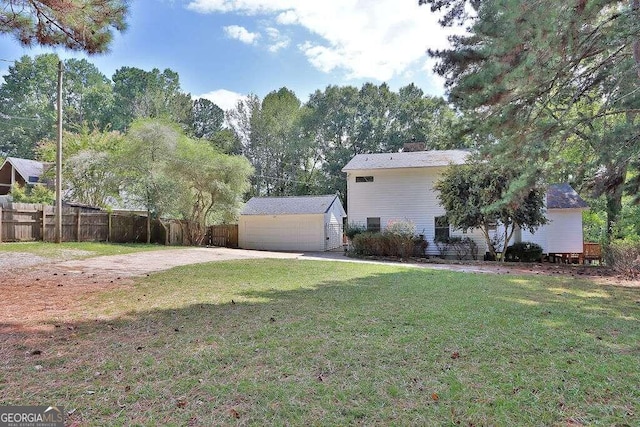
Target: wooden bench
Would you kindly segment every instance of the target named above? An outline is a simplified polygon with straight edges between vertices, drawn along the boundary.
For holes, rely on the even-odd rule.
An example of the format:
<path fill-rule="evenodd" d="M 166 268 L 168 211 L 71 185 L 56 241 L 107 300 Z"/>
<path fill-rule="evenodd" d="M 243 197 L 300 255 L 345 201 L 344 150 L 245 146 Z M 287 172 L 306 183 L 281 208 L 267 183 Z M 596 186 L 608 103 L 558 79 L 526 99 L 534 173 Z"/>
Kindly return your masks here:
<path fill-rule="evenodd" d="M 549 261 L 555 263 L 557 262 L 567 264 L 579 264 L 592 263 L 597 260 L 600 265 L 602 258 L 601 245 L 597 243 L 584 242 L 583 245 L 583 253 L 549 253 L 548 256 Z"/>

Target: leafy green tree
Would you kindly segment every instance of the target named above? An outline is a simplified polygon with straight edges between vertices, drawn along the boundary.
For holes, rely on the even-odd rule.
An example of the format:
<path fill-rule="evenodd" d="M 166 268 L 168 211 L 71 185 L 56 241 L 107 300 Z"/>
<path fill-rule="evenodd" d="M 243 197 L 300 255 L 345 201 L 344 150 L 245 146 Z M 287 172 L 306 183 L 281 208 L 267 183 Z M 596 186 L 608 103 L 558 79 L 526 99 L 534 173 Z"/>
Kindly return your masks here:
<path fill-rule="evenodd" d="M 63 91 L 63 101 L 64 121 L 66 128 L 77 130 L 87 123 L 101 130 L 107 130 L 110 126 L 111 116 L 114 101 L 111 81 L 91 63 L 84 59 L 67 59 L 64 64 Z"/>
<path fill-rule="evenodd" d="M 85 124 L 78 133 L 65 132 L 63 136 L 63 157 L 62 180 L 64 187 L 65 199 L 81 203 L 106 208 L 119 199 L 119 192 L 123 177 L 118 173 L 119 166 L 118 159 L 124 144 L 124 135 L 118 132 L 112 131 L 102 132 L 95 128 L 91 130 L 89 126 Z M 38 147 L 38 156 L 42 161 L 54 162 L 56 154 L 56 141 L 50 140 L 43 140 Z"/>
<path fill-rule="evenodd" d="M 0 153 L 10 156 L 33 158 L 36 142 L 44 138 L 53 137 L 56 119 L 56 94 L 58 58 L 56 54 L 45 54 L 32 58 L 24 56 L 9 67 L 8 74 L 4 76 L 4 82 L 0 88 L 0 144 Z"/>
<path fill-rule="evenodd" d="M 303 171 L 303 166 L 307 160 L 305 155 L 308 151 L 309 141 L 304 137 L 301 122 L 303 111 L 301 101 L 286 87 L 268 94 L 262 101 L 254 95 L 239 103 L 238 107 L 229 114 L 229 121 L 242 145 L 242 152 L 250 161 L 256 172 L 252 184 L 252 193 L 256 195 L 266 195 L 277 196 L 294 194 Z"/>
<path fill-rule="evenodd" d="M 192 122 L 191 126 L 193 135 L 197 138 L 203 138 L 212 141 L 216 133 L 222 131 L 225 118 L 223 110 L 209 99 L 199 98 L 193 102 Z"/>
<path fill-rule="evenodd" d="M 183 136 L 181 129 L 176 125 L 171 123 L 148 119 L 139 119 L 132 124 L 125 137 L 122 149 L 118 152 L 117 161 L 120 168 L 119 173 L 123 178 L 122 191 L 121 195 L 126 205 L 143 207 L 152 218 L 161 218 L 165 216 L 174 216 L 178 214 L 181 197 L 188 190 L 183 181 L 178 177 L 172 176 L 169 172 L 169 166 L 175 155 L 179 141 Z"/>
<path fill-rule="evenodd" d="M 56 122 L 57 72 L 58 56 L 54 54 L 43 54 L 32 58 L 24 56 L 10 67 L 0 88 L 0 115 L 4 118 L 0 122 L 0 152 L 20 157 L 33 158 L 37 143 L 43 139 L 51 139 L 55 137 Z M 65 74 L 63 80 L 63 106 L 64 118 L 63 122 L 65 130 L 79 130 L 86 121 L 102 130 L 108 128 L 112 109 L 112 95 L 110 81 L 93 65 L 85 60 L 69 59 L 64 62 Z"/>
<path fill-rule="evenodd" d="M 462 230 L 479 229 L 482 233 L 491 254 L 494 258 L 497 250 L 504 254 L 517 228 L 526 229 L 532 232 L 547 222 L 543 212 L 545 194 L 543 190 L 533 187 L 523 189 L 518 183 L 519 172 L 514 168 L 488 162 L 475 161 L 464 165 L 449 166 L 434 187 L 439 192 L 438 197 L 445 210 L 449 223 Z M 497 224 L 504 233 L 499 239 L 503 246 L 496 249 L 489 229 Z"/>
<path fill-rule="evenodd" d="M 307 111 L 304 117 L 303 125 L 305 134 L 312 141 L 316 149 L 311 160 L 312 167 L 319 168 L 321 173 L 311 170 L 316 177 L 315 182 L 319 192 L 324 194 L 339 193 L 346 200 L 346 178 L 341 170 L 354 154 L 352 143 L 356 127 L 358 96 L 358 89 L 352 86 L 329 86 L 323 91 L 318 90 L 311 95 L 309 100 L 306 104 Z"/>
<path fill-rule="evenodd" d="M 188 220 L 187 230 L 190 242 L 196 245 L 201 244 L 206 236 L 206 227 L 211 224 L 236 220 L 238 215 L 243 196 L 250 187 L 250 175 L 254 171 L 247 159 L 241 156 L 232 156 L 224 154 L 216 150 L 205 141 L 183 138 L 179 143 L 174 157 L 170 162 L 169 168 L 171 175 L 182 180 L 189 189 L 183 196 L 182 217 Z"/>
<path fill-rule="evenodd" d="M 242 153 L 242 146 L 240 141 L 237 136 L 232 129 L 226 128 L 218 131 L 212 134 L 212 136 L 208 139 L 212 146 L 222 152 L 228 154 L 238 155 Z"/>
<path fill-rule="evenodd" d="M 353 134 L 351 136 L 351 146 L 353 151 L 353 155 L 361 153 L 368 153 L 389 151 L 384 145 L 389 137 L 391 129 L 391 115 L 397 103 L 397 95 L 389 89 L 388 85 L 383 83 L 379 86 L 369 83 L 365 83 L 361 88 L 358 94 L 356 106 L 355 127 Z"/>
<path fill-rule="evenodd" d="M 25 187 L 17 185 L 12 186 L 10 193 L 12 197 L 13 202 L 20 203 L 31 203 L 38 204 L 53 205 L 55 201 L 55 192 L 41 184 L 36 184 L 34 187 Z"/>
<path fill-rule="evenodd" d="M 133 67 L 122 67 L 116 71 L 113 77 L 114 109 L 111 116 L 113 129 L 125 131 L 135 119 L 146 118 L 165 120 L 181 124 L 186 128 L 191 125 L 193 104 L 190 96 L 180 89 L 179 74 L 169 69 L 147 71 Z"/>
<path fill-rule="evenodd" d="M 122 31 L 126 28 L 125 17 L 128 9 L 126 0 L 75 0 L 71 1 L 59 0 L 36 1 L 14 0 L 1 0 L 0 5 L 0 33 L 11 34 L 24 45 L 29 46 L 35 43 L 46 46 L 61 46 L 74 50 L 80 50 L 90 53 L 96 53 L 105 52 L 112 39 L 113 30 Z"/>
<path fill-rule="evenodd" d="M 426 150 L 438 150 L 468 147 L 468 143 L 459 137 L 457 129 L 460 119 L 443 98 L 425 95 L 423 91 L 413 84 L 399 88 L 396 104 L 391 112 L 389 136 L 386 138 L 387 144 L 384 151 L 397 151 L 402 148 L 404 143 L 414 140 L 425 143 Z"/>

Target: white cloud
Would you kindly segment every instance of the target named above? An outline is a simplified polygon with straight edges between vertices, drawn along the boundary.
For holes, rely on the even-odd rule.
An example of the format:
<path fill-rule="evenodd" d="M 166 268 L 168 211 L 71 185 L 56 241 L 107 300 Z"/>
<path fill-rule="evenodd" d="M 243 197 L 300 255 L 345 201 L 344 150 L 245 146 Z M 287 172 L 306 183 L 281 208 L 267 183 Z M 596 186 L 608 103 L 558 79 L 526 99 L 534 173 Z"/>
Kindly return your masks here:
<path fill-rule="evenodd" d="M 260 36 L 260 33 L 254 33 L 250 32 L 245 28 L 241 26 L 235 25 L 223 27 L 224 32 L 227 36 L 232 39 L 238 40 L 246 44 L 255 44 Z"/>
<path fill-rule="evenodd" d="M 282 49 L 286 48 L 290 45 L 291 41 L 289 37 L 282 35 L 280 31 L 276 28 L 272 27 L 269 27 L 265 29 L 266 36 L 267 35 L 269 40 L 268 49 L 271 52 L 275 53 Z"/>
<path fill-rule="evenodd" d="M 437 24 L 437 17 L 426 7 L 419 7 L 417 1 L 379 0 L 374 1 L 350 0 L 301 1 L 296 0 L 193 0 L 187 8 L 202 13 L 233 13 L 267 19 L 280 26 L 301 26 L 312 35 L 295 40 L 295 44 L 313 66 L 325 72 L 342 71 L 352 78 L 369 78 L 384 80 L 403 75 L 411 68 L 419 68 L 425 61 L 427 48 L 443 48 L 447 46 L 446 32 Z M 275 42 L 267 45 L 269 49 L 282 49 L 289 45 L 277 46 Z"/>
<path fill-rule="evenodd" d="M 221 108 L 222 110 L 227 111 L 234 109 L 237 105 L 238 101 L 246 99 L 246 96 L 235 92 L 224 89 L 220 89 L 196 96 L 195 98 L 204 98 L 209 100 L 213 102 Z"/>

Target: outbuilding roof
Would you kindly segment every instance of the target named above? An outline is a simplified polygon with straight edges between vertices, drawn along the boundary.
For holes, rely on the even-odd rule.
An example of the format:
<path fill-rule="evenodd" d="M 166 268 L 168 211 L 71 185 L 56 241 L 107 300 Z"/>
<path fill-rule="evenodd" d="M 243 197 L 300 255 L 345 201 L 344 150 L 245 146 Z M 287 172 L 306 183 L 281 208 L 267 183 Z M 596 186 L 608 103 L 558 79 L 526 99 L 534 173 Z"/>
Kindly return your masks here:
<path fill-rule="evenodd" d="M 43 172 L 44 163 L 33 160 L 18 158 L 11 157 L 7 157 L 3 165 L 9 162 L 13 167 L 23 179 L 27 182 L 36 182 L 41 176 Z"/>
<path fill-rule="evenodd" d="M 301 196 L 279 197 L 252 197 L 245 205 L 241 215 L 284 215 L 307 214 L 323 214 L 329 211 L 334 202 L 340 203 L 339 199 L 337 195 L 322 195 L 318 196 Z"/>
<path fill-rule="evenodd" d="M 550 185 L 547 191 L 547 209 L 584 209 L 589 207 L 588 205 L 568 183 L 563 183 L 561 184 L 556 184 Z"/>
<path fill-rule="evenodd" d="M 438 167 L 452 164 L 457 165 L 464 164 L 471 153 L 465 150 L 434 150 L 430 151 L 403 152 L 391 153 L 359 154 L 352 158 L 342 170 L 344 172 L 359 170 L 382 169 L 409 168 Z"/>

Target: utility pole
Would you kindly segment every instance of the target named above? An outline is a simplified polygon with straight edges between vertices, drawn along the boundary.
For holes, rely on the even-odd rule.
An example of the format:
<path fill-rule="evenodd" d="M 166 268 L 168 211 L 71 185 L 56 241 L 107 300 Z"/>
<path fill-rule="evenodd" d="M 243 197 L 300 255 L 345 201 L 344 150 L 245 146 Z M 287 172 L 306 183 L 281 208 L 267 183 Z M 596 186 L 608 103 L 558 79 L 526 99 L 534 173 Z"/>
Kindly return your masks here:
<path fill-rule="evenodd" d="M 63 63 L 60 59 L 58 66 L 57 100 L 57 136 L 56 159 L 56 167 L 55 192 L 56 196 L 55 217 L 55 243 L 61 243 L 62 237 L 62 89 L 63 67 Z"/>

